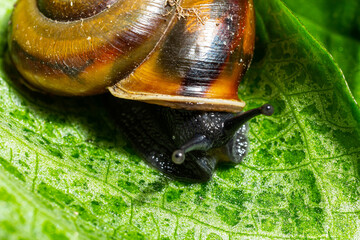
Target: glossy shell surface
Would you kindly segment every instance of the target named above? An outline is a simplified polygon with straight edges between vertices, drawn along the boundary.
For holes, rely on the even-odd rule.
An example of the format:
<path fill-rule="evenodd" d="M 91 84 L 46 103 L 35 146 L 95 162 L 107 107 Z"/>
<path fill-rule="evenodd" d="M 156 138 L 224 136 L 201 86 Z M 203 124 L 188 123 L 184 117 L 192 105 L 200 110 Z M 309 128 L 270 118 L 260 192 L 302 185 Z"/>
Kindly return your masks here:
<path fill-rule="evenodd" d="M 165 0 L 102 0 L 80 1 L 18 0 L 11 19 L 9 39 L 10 53 L 13 61 L 19 71 L 30 85 L 42 91 L 60 95 L 89 95 L 104 92 L 108 88 L 115 97 L 144 101 L 177 108 L 239 112 L 246 104 L 238 99 L 237 88 L 251 61 L 254 47 L 255 29 L 253 0 L 193 0 L 175 1 L 177 8 L 169 6 Z"/>

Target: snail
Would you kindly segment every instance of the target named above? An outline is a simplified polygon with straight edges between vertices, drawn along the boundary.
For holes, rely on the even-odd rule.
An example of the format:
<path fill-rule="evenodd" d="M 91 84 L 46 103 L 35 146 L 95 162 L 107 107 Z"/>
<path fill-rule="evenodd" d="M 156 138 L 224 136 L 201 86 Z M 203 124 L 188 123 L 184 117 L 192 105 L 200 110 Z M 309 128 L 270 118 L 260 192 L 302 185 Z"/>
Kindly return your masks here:
<path fill-rule="evenodd" d="M 66 96 L 84 96 L 103 93 L 109 91 L 114 97 L 112 109 L 125 135 L 133 143 L 133 147 L 147 163 L 174 179 L 193 182 L 202 182 L 210 179 L 218 162 L 239 163 L 246 154 L 248 144 L 246 136 L 247 128 L 246 121 L 260 114 L 269 115 L 273 114 L 273 107 L 268 104 L 242 113 L 245 103 L 238 98 L 237 88 L 250 64 L 254 52 L 255 25 L 253 0 L 65 0 L 18 0 L 12 14 L 9 30 L 9 52 L 13 63 L 21 74 L 30 88 L 47 93 Z"/>

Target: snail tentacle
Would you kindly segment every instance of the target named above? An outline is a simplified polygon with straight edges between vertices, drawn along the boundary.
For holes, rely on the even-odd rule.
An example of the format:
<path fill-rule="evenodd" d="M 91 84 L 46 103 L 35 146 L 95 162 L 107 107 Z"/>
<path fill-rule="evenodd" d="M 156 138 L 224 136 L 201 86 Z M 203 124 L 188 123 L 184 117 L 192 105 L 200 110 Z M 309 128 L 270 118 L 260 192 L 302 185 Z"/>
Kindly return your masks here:
<path fill-rule="evenodd" d="M 212 144 L 212 142 L 207 139 L 205 135 L 196 135 L 195 137 L 188 141 L 177 150 L 174 151 L 172 155 L 172 161 L 177 164 L 182 164 L 185 160 L 185 154 L 191 151 L 197 150 L 206 151 L 211 148 Z"/>
<path fill-rule="evenodd" d="M 268 104 L 263 105 L 263 106 L 240 113 L 232 118 L 228 119 L 224 122 L 224 129 L 225 133 L 229 135 L 233 135 L 241 126 L 251 119 L 261 114 L 269 116 L 273 114 L 274 110 L 273 106 L 269 104 Z"/>

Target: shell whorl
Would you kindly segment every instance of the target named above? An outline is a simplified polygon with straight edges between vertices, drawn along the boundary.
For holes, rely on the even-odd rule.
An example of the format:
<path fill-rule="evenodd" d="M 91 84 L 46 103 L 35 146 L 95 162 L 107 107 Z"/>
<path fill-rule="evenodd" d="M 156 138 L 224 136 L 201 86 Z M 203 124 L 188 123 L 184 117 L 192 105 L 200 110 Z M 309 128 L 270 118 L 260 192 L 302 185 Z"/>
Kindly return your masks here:
<path fill-rule="evenodd" d="M 45 16 L 53 20 L 58 21 L 71 21 L 83 19 L 91 17 L 99 13 L 112 6 L 117 0 L 37 0 L 37 6 L 40 12 Z"/>
<path fill-rule="evenodd" d="M 12 14 L 9 35 L 9 44 L 10 54 L 15 65 L 24 78 L 36 89 L 60 95 L 90 95 L 105 92 L 107 87 L 111 85 L 131 72 L 137 65 L 141 63 L 161 38 L 174 14 L 166 14 L 170 11 L 164 5 L 164 0 L 134 0 L 128 1 L 118 0 L 89 17 L 76 20 L 79 16 L 71 16 L 66 13 L 61 17 L 75 18 L 75 20 L 60 21 L 49 18 L 38 8 L 39 3 L 34 0 L 18 0 Z M 73 2 L 73 8 L 79 4 L 68 0 L 64 7 L 69 8 L 69 2 Z M 42 3 L 44 8 L 51 5 L 50 1 Z M 87 1 L 80 0 L 79 3 L 84 2 L 87 7 Z M 104 1 L 91 1 L 103 4 Z"/>

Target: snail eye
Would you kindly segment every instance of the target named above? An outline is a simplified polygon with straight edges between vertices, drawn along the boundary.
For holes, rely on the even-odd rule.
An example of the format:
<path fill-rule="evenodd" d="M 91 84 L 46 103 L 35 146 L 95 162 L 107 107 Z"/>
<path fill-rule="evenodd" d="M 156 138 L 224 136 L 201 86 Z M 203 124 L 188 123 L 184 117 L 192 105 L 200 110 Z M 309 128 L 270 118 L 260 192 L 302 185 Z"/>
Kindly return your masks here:
<path fill-rule="evenodd" d="M 269 116 L 273 114 L 274 112 L 274 108 L 273 106 L 269 104 L 266 104 L 261 107 L 262 114 L 267 115 L 265 116 Z"/>
<path fill-rule="evenodd" d="M 172 157 L 172 162 L 174 162 L 176 164 L 182 164 L 185 160 L 185 151 L 183 150 L 177 150 L 173 152 Z"/>

